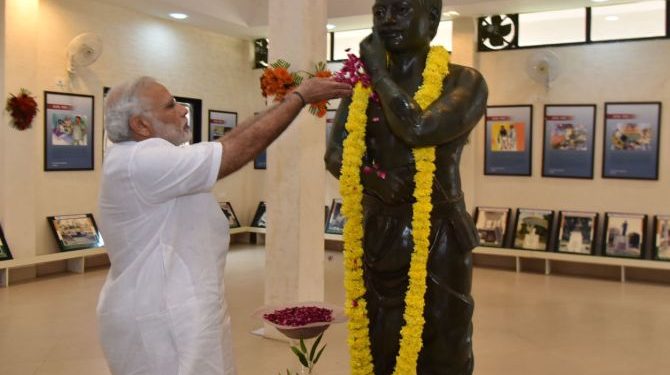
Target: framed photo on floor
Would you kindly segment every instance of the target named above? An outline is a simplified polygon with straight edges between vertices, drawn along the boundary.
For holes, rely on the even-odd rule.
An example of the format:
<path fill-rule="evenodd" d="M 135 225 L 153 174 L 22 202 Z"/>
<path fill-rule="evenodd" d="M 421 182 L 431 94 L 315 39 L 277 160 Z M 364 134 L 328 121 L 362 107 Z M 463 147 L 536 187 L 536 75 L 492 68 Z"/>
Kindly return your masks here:
<path fill-rule="evenodd" d="M 231 130 L 236 127 L 238 115 L 237 112 L 232 112 L 213 110 L 208 110 L 209 136 L 209 141 L 213 141 L 216 140 Z"/>
<path fill-rule="evenodd" d="M 534 209 L 518 208 L 517 213 L 514 235 L 513 247 L 519 249 L 545 251 L 549 250 L 549 245 L 554 215 L 554 210 Z"/>
<path fill-rule="evenodd" d="M 44 107 L 45 137 L 44 171 L 52 171 L 94 170 L 94 96 L 86 95 L 45 91 L 44 96 L 45 103 Z"/>
<path fill-rule="evenodd" d="M 0 261 L 8 260 L 13 259 L 11 252 L 4 236 L 4 234 L 1 227 L 0 228 Z"/>
<path fill-rule="evenodd" d="M 560 211 L 559 215 L 558 234 L 557 244 L 556 248 L 558 252 L 590 255 L 594 254 L 595 246 L 595 232 L 598 224 L 598 213 L 592 212 L 564 211 Z"/>
<path fill-rule="evenodd" d="M 477 231 L 479 235 L 481 246 L 496 247 L 504 247 L 507 229 L 509 224 L 511 213 L 511 208 L 485 207 L 477 207 L 475 213 L 475 218 L 474 218 Z"/>
<path fill-rule="evenodd" d="M 513 105 L 511 106 L 489 106 L 486 110 L 485 145 L 485 162 L 484 175 L 493 175 L 530 176 L 532 163 L 532 105 Z"/>
<path fill-rule="evenodd" d="M 346 220 L 341 211 L 342 205 L 342 199 L 333 199 L 331 205 L 325 230 L 326 233 L 333 234 L 342 234 L 344 226 Z"/>
<path fill-rule="evenodd" d="M 617 213 L 606 213 L 605 218 L 604 255 L 616 257 L 639 258 L 643 257 L 643 251 L 645 243 L 645 239 L 647 216 L 643 214 Z"/>
<path fill-rule="evenodd" d="M 229 222 L 229 227 L 232 228 L 237 228 L 241 226 L 239 221 L 234 211 L 230 202 L 219 202 L 219 204 L 223 212 L 227 218 Z"/>
<path fill-rule="evenodd" d="M 592 179 L 593 175 L 595 130 L 596 105 L 546 105 L 544 109 L 543 165 L 542 174 L 545 177 L 577 178 Z"/>
<path fill-rule="evenodd" d="M 659 215 L 655 216 L 654 225 L 654 259 L 661 260 L 670 261 L 670 215 Z"/>
<path fill-rule="evenodd" d="M 266 206 L 265 202 L 261 201 L 258 206 L 254 215 L 251 225 L 253 227 L 266 228 L 267 222 L 267 217 Z"/>
<path fill-rule="evenodd" d="M 61 251 L 69 251 L 74 250 L 100 247 L 104 246 L 104 242 L 95 222 L 93 214 L 88 214 L 53 216 L 46 217 L 49 223 Z"/>
<path fill-rule="evenodd" d="M 661 109 L 661 102 L 647 102 L 643 103 L 605 103 L 605 132 L 603 150 L 603 159 L 602 178 L 611 178 L 658 180 Z"/>

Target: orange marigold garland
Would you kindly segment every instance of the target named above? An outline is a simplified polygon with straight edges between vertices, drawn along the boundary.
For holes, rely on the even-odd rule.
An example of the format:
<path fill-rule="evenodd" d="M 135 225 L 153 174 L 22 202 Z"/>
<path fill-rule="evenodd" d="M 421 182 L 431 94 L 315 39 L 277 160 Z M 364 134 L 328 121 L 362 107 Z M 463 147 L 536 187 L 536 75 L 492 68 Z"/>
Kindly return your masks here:
<path fill-rule="evenodd" d="M 322 62 L 316 64 L 314 73 L 306 72 L 302 71 L 298 72 L 293 72 L 289 71 L 290 65 L 286 60 L 279 59 L 264 70 L 261 80 L 261 88 L 263 97 L 274 96 L 273 101 L 278 102 L 282 101 L 286 95 L 299 86 L 304 79 L 301 73 L 306 74 L 308 78 L 314 77 L 327 78 L 331 77 L 332 73 L 328 70 L 326 64 Z M 328 101 L 324 100 L 316 103 L 310 103 L 309 112 L 318 117 L 322 117 L 326 115 Z"/>

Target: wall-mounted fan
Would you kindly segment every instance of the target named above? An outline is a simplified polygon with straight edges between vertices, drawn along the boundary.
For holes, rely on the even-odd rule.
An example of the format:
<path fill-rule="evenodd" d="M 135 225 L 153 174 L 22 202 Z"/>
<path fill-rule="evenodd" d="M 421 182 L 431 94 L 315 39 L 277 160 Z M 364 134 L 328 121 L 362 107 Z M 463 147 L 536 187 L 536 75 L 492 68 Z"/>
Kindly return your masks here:
<path fill-rule="evenodd" d="M 99 35 L 92 33 L 84 33 L 75 37 L 67 46 L 67 71 L 71 74 L 73 74 L 80 68 L 88 66 L 94 63 L 101 55 L 103 47 L 103 42 Z"/>
<path fill-rule="evenodd" d="M 497 15 L 479 18 L 478 30 L 479 48 L 481 51 L 492 50 L 500 50 L 514 48 L 518 47 L 518 15 L 514 14 L 510 15 Z"/>
<path fill-rule="evenodd" d="M 528 57 L 526 64 L 526 71 L 530 78 L 544 85 L 548 89 L 550 85 L 561 73 L 560 59 L 556 53 L 548 50 L 543 50 L 534 53 Z"/>

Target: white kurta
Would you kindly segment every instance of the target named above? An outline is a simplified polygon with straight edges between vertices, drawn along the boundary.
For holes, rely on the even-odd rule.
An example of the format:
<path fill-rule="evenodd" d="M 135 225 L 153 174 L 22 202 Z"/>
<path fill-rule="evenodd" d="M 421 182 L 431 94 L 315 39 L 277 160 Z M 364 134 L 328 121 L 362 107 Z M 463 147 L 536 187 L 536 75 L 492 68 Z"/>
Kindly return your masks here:
<path fill-rule="evenodd" d="M 143 141 L 120 143 L 111 148 L 105 158 L 100 199 L 100 226 L 111 262 L 111 269 L 101 292 L 97 310 L 101 343 L 113 375 L 226 375 L 235 373 L 232 352 L 230 321 L 224 297 L 223 272 L 229 240 L 228 222 L 210 191 L 216 181 L 222 155 L 222 145 L 217 142 L 203 143 L 187 147 L 178 147 L 158 138 Z"/>

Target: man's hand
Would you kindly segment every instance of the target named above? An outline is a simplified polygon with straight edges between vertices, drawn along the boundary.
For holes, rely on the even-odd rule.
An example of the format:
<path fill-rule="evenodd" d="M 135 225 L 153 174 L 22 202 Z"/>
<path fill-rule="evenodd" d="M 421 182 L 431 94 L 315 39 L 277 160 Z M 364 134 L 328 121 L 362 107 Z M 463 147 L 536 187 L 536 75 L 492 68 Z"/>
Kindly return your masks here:
<path fill-rule="evenodd" d="M 389 73 L 386 66 L 387 62 L 387 53 L 378 35 L 372 33 L 364 39 L 360 44 L 360 50 L 361 58 L 366 68 L 367 73 L 371 75 L 373 82 Z"/>
<path fill-rule="evenodd" d="M 352 92 L 352 86 L 346 83 L 341 83 L 329 78 L 321 78 L 315 77 L 303 81 L 301 85 L 296 88 L 295 92 L 299 93 L 306 103 L 307 104 L 316 103 L 320 101 L 350 96 Z"/>

